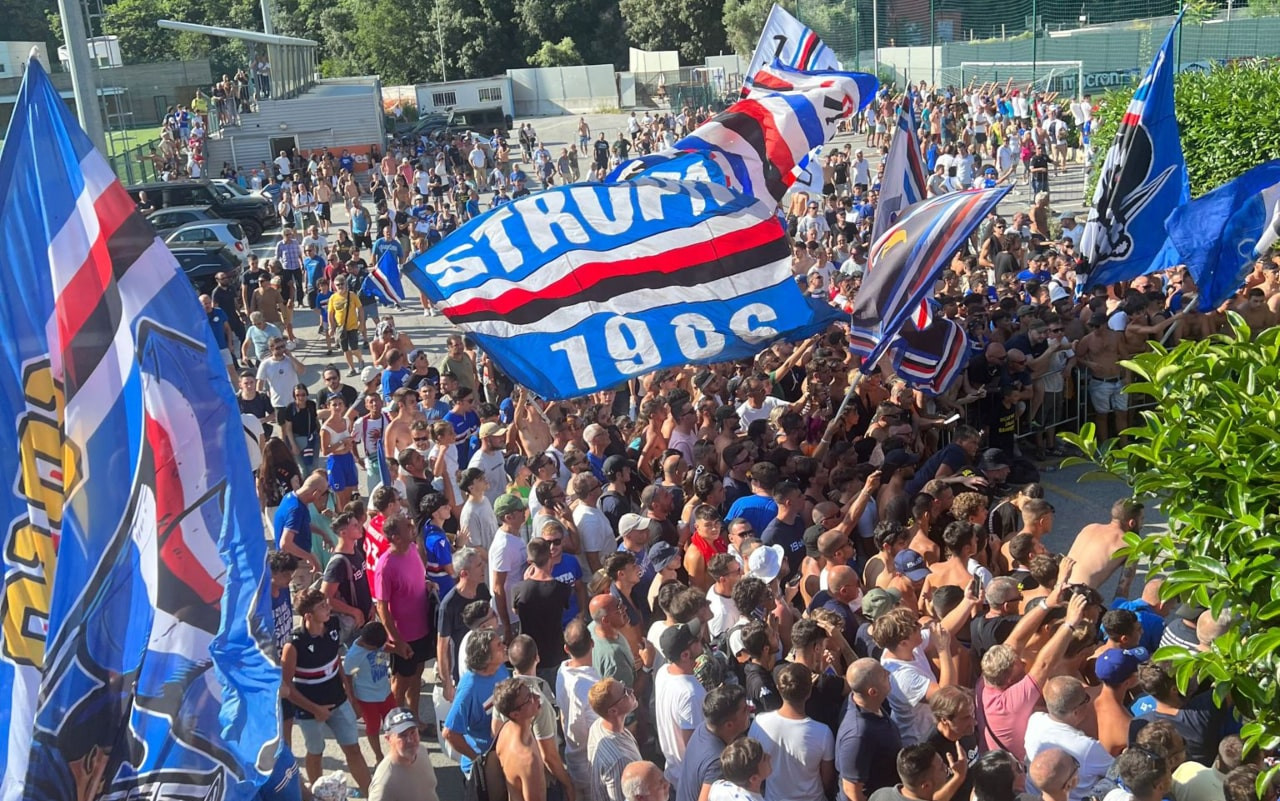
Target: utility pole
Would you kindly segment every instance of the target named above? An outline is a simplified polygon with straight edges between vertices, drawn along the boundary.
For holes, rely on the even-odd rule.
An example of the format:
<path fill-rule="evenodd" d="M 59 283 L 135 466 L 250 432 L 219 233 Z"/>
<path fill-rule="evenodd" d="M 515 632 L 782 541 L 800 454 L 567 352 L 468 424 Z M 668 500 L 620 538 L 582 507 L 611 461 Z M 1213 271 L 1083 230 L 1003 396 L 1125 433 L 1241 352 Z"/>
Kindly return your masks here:
<path fill-rule="evenodd" d="M 872 0 L 873 43 L 873 72 L 879 79 L 878 29 L 878 6 L 879 0 Z"/>
<path fill-rule="evenodd" d="M 1033 93 L 1035 85 L 1037 64 L 1038 34 L 1039 23 L 1038 16 L 1037 0 L 1032 0 L 1031 21 L 1032 43 L 1032 72 L 1031 81 Z"/>
<path fill-rule="evenodd" d="M 93 68 L 89 59 L 89 48 L 84 15 L 79 0 L 59 0 L 59 11 L 69 58 L 72 83 L 79 122 L 93 144 L 104 156 L 108 154 L 100 104 L 93 78 Z"/>

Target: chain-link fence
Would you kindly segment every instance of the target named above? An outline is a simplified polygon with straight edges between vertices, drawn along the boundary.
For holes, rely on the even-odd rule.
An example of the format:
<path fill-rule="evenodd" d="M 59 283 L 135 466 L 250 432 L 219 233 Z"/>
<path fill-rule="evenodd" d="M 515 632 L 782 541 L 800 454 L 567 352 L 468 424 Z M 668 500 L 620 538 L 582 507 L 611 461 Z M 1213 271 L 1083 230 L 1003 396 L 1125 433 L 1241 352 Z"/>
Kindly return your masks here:
<path fill-rule="evenodd" d="M 945 0 L 799 0 L 798 17 L 817 32 L 848 68 L 878 73 L 883 80 L 961 86 L 986 82 L 1007 83 L 1070 94 L 1098 94 L 1129 83 L 1145 69 L 1173 22 L 1182 0 L 1013 0 L 998 5 Z M 1280 56 L 1280 7 L 1272 0 L 1254 0 L 1254 7 L 1232 0 L 1189 8 L 1178 41 L 1177 61 L 1182 69 L 1202 69 L 1240 59 Z"/>

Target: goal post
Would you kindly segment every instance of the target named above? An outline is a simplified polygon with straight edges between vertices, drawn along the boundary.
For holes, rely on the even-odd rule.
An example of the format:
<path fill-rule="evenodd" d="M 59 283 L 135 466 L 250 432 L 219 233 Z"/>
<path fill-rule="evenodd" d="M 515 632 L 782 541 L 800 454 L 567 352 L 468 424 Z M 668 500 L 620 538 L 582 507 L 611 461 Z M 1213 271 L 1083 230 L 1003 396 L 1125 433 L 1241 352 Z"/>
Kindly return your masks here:
<path fill-rule="evenodd" d="M 1004 84 L 1011 79 L 1015 86 L 1024 87 L 1029 83 L 1038 91 L 1057 91 L 1061 96 L 1077 98 L 1081 95 L 1083 84 L 1083 60 L 1063 61 L 992 61 L 988 62 L 966 61 L 954 66 L 943 68 L 940 72 L 940 85 L 951 85 L 961 88 L 968 86 L 971 81 L 977 84 L 988 83 Z"/>

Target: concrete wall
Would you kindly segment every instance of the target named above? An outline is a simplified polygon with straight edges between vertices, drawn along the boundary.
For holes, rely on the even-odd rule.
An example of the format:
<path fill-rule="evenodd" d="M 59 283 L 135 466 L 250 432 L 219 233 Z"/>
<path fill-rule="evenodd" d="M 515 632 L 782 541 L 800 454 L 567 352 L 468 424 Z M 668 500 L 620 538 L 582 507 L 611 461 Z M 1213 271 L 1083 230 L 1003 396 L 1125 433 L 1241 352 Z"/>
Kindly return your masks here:
<path fill-rule="evenodd" d="M 511 82 L 516 117 L 551 116 L 569 113 L 590 113 L 600 108 L 619 108 L 618 84 L 613 66 L 606 64 L 568 67 L 513 69 L 506 72 Z"/>

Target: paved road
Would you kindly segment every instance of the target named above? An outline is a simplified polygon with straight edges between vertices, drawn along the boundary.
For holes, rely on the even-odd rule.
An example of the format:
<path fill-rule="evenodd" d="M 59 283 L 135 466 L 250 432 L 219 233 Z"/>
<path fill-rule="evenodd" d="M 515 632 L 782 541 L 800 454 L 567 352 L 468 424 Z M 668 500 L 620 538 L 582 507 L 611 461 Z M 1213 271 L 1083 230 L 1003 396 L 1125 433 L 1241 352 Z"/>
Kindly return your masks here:
<path fill-rule="evenodd" d="M 1055 527 L 1046 539 L 1047 547 L 1056 552 L 1065 553 L 1079 530 L 1087 524 L 1106 520 L 1112 503 L 1126 493 L 1123 485 L 1115 481 L 1076 483 L 1084 468 L 1078 467 L 1062 471 L 1046 473 L 1044 477 L 1049 499 L 1057 510 Z M 317 322 L 315 313 L 308 310 L 295 313 L 295 331 L 299 337 L 296 355 L 308 369 L 304 379 L 314 389 L 319 389 L 321 369 L 331 364 L 346 372 L 341 356 L 325 356 L 322 338 L 315 337 Z M 422 315 L 420 305 L 414 300 L 407 311 L 390 313 L 399 328 L 408 333 L 416 346 L 424 348 L 435 357 L 445 352 L 444 339 L 454 328 L 444 317 Z M 531 119 L 539 135 L 553 151 L 577 141 L 577 116 Z M 1055 197 L 1071 199 L 1054 202 L 1056 211 L 1083 209 L 1080 199 L 1084 184 L 1083 165 L 1072 165 L 1062 178 L 1050 181 Z M 460 798 L 462 793 L 461 775 L 455 763 L 445 758 L 435 742 L 429 744 L 439 784 L 439 797 L 444 799 Z M 611 141 L 625 124 L 626 115 L 585 114 L 594 136 L 603 131 Z M 1001 212 L 1008 215 L 1028 207 L 1031 201 L 1029 188 L 1019 186 L 1002 205 Z M 344 758 L 331 740 L 325 748 L 324 772 L 345 770 Z M 254 248 L 260 255 L 272 254 L 279 234 L 273 234 Z M 855 149 L 863 144 L 863 136 L 842 135 L 834 140 L 838 146 L 851 141 Z M 434 722 L 427 686 L 424 690 L 423 718 Z M 334 210 L 334 229 L 347 223 L 343 209 L 339 207 Z M 301 762 L 303 747 L 300 733 L 294 733 L 293 747 Z M 1148 512 L 1148 525 L 1163 522 L 1156 512 Z M 372 752 L 362 739 L 362 747 L 372 767 Z M 411 298 L 417 297 L 406 281 L 406 290 Z M 879 155 L 868 148 L 867 152 L 876 161 Z"/>

